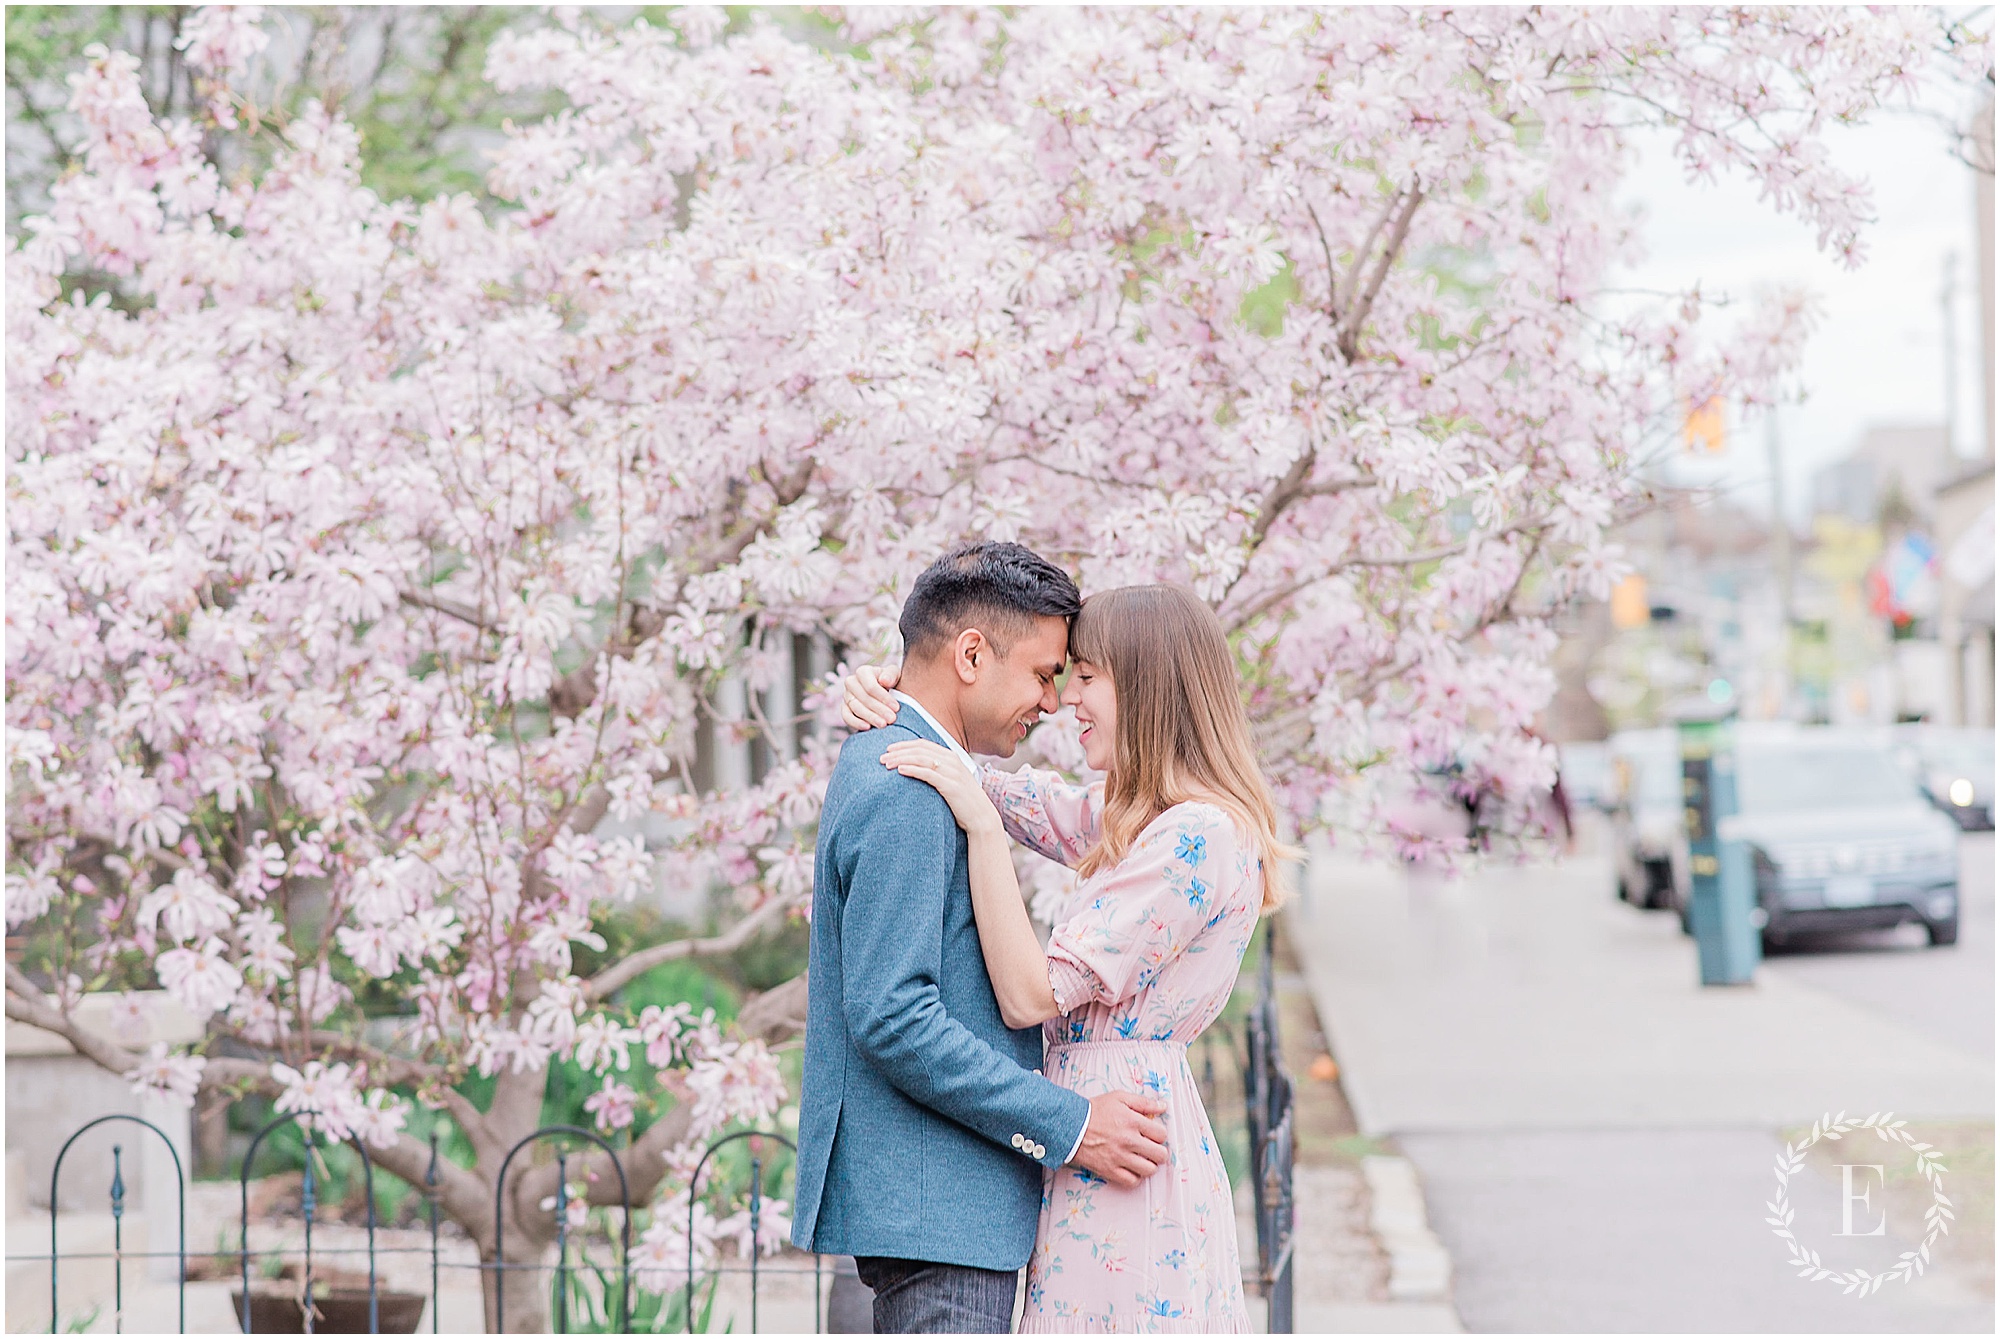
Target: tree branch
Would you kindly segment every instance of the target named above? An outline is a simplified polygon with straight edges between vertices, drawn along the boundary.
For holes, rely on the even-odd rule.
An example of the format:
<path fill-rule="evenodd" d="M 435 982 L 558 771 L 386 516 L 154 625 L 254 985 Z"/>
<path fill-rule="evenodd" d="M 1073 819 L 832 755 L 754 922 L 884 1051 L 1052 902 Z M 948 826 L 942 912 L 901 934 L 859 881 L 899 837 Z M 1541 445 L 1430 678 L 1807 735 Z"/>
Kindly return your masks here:
<path fill-rule="evenodd" d="M 80 1054 L 94 1061 L 107 1070 L 121 1076 L 135 1068 L 140 1062 L 141 1057 L 80 1025 L 63 1012 L 13 963 L 6 965 L 6 1016 L 62 1037 Z"/>
<path fill-rule="evenodd" d="M 805 1027 L 808 992 L 808 973 L 802 973 L 791 980 L 760 993 L 745 1003 L 739 1011 L 735 1025 L 738 1032 L 747 1039 L 761 1040 L 768 1045 L 777 1045 L 802 1033 Z"/>
<path fill-rule="evenodd" d="M 202 1088 L 207 1089 L 219 1089 L 241 1084 L 269 1095 L 276 1095 L 282 1090 L 271 1074 L 268 1066 L 256 1061 L 230 1057 L 211 1057 L 206 1059 L 202 1074 Z"/>
<path fill-rule="evenodd" d="M 692 1125 L 693 1103 L 683 1100 L 661 1115 L 625 1152 L 621 1159 L 633 1208 L 645 1206 L 667 1174 L 666 1155 L 685 1140 Z M 508 1219 L 539 1241 L 554 1238 L 553 1211 L 540 1206 L 556 1193 L 557 1168 L 552 1161 L 524 1166 L 503 1192 L 510 1201 Z M 583 1195 L 590 1203 L 601 1206 L 620 1206 L 619 1179 L 608 1155 L 593 1145 L 580 1157 L 572 1158 L 567 1165 L 571 1179 L 583 1183 Z"/>
<path fill-rule="evenodd" d="M 701 939 L 682 939 L 654 946 L 630 955 L 592 978 L 584 987 L 585 998 L 594 1001 L 601 1000 L 642 974 L 663 963 L 685 958 L 722 956 L 741 948 L 764 930 L 781 921 L 794 905 L 782 898 L 773 897 L 722 935 Z"/>
<path fill-rule="evenodd" d="M 1306 206 L 1307 212 L 1313 223 L 1322 247 L 1324 262 L 1328 271 L 1328 317 L 1337 327 L 1339 322 L 1338 307 L 1338 297 L 1339 275 L 1331 254 L 1330 247 L 1325 230 L 1313 206 L 1308 202 Z"/>
<path fill-rule="evenodd" d="M 1394 213 L 1401 196 L 1400 190 L 1384 202 L 1361 245 L 1355 252 L 1353 269 L 1349 272 L 1345 298 L 1335 297 L 1330 305 L 1328 315 L 1338 325 L 1342 322 L 1341 310 L 1351 308 L 1360 284 L 1360 278 L 1376 240 Z"/>
<path fill-rule="evenodd" d="M 1413 186 L 1407 196 L 1365 291 L 1358 299 L 1351 302 L 1336 342 L 1346 362 L 1353 363 L 1357 357 L 1360 331 L 1378 296 L 1389 269 L 1407 239 L 1414 213 L 1424 198 L 1422 188 Z"/>
<path fill-rule="evenodd" d="M 691 1127 L 693 1104 L 682 1098 L 636 1140 L 623 1159 L 634 1206 L 642 1205 L 652 1198 L 667 1171 L 666 1155 L 685 1140 Z M 774 1045 L 803 1031 L 808 978 L 803 974 L 752 998 L 739 1013 L 736 1026 L 741 1036 Z M 552 1212 L 539 1206 L 556 1192 L 556 1168 L 551 1164 L 539 1164 L 523 1172 L 511 1189 L 513 1219 L 553 1238 Z M 604 1153 L 592 1150 L 580 1163 L 571 1162 L 573 1175 L 584 1177 L 589 1202 L 599 1205 L 619 1205 L 617 1177 Z"/>
<path fill-rule="evenodd" d="M 1250 554 L 1254 555 L 1283 511 L 1302 495 L 1316 461 L 1316 448 L 1308 448 L 1293 463 L 1286 473 L 1267 492 L 1245 542 Z M 1247 557 L 1243 571 L 1248 572 L 1249 564 Z"/>
<path fill-rule="evenodd" d="M 489 618 L 476 609 L 453 600 L 419 591 L 403 590 L 398 593 L 401 601 L 412 606 L 431 610 L 448 615 L 482 631 L 493 632 L 497 630 Z"/>
<path fill-rule="evenodd" d="M 380 1086 L 405 1085 L 431 1094 L 447 1109 L 472 1138 L 484 1134 L 485 1116 L 471 1100 L 443 1081 L 446 1076 L 442 1067 L 425 1061 L 394 1056 L 376 1047 L 334 1031 L 316 1030 L 306 1035 L 306 1043 L 315 1050 L 339 1054 L 366 1064 L 371 1081 Z"/>
<path fill-rule="evenodd" d="M 492 1219 L 490 1190 L 473 1171 L 460 1167 L 440 1152 L 437 1159 L 438 1193 L 442 1213 L 467 1229 L 469 1234 L 483 1245 L 485 1236 L 490 1236 Z M 373 1165 L 393 1173 L 422 1193 L 431 1160 L 430 1145 L 400 1132 L 389 1147 L 368 1146 Z M 486 1224 L 483 1235 L 478 1226 Z"/>

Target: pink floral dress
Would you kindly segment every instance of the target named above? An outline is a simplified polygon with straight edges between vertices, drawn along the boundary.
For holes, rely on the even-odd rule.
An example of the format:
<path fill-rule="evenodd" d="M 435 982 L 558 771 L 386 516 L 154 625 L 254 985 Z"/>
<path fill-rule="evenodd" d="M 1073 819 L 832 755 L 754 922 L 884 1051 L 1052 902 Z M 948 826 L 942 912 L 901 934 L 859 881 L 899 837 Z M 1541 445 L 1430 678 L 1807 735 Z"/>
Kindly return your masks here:
<path fill-rule="evenodd" d="M 1081 1167 L 1066 1165 L 1047 1174 L 1036 1247 L 1029 1261 L 1022 1332 L 1242 1332 L 1248 1330 L 1230 1185 L 1186 1055 L 1188 1044 L 1220 1014 L 1230 995 L 1260 912 L 1262 888 L 1260 857 L 1224 811 L 1209 803 L 1183 803 L 1155 818 L 1118 864 L 1083 880 L 1063 909 L 1048 944 L 1051 984 L 1062 1015 L 1045 1025 L 1048 1078 L 1089 1098 L 1114 1090 L 1156 1092 L 1165 1098 L 1170 1162 L 1135 1189 L 1118 1189 Z M 1015 840 L 1071 866 L 1097 841 L 1100 794 L 1031 768 L 1009 773 L 982 766 L 982 782 Z"/>

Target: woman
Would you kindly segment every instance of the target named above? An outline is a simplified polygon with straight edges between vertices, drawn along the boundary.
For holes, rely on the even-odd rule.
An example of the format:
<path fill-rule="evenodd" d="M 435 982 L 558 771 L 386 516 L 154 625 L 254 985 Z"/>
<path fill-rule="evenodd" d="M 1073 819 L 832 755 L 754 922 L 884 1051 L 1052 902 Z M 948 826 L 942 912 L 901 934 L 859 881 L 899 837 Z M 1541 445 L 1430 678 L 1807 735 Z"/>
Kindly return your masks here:
<path fill-rule="evenodd" d="M 1170 1162 L 1136 1188 L 1119 1189 L 1076 1166 L 1062 1166 L 1046 1182 L 1037 1241 L 1029 1266 L 1022 1332 L 1238 1332 L 1248 1329 L 1229 1182 L 1185 1055 L 1187 1047 L 1224 1009 L 1260 912 L 1276 905 L 1279 863 L 1291 854 L 1276 838 L 1274 805 L 1258 768 L 1223 629 L 1208 606 L 1177 586 L 1146 586 L 1105 591 L 1084 601 L 1071 635 L 1073 667 L 1062 700 L 1075 710 L 1087 763 L 1107 776 L 1101 787 L 1078 788 L 1045 771 L 981 768 L 978 783 L 945 747 L 918 740 L 890 746 L 882 763 L 938 788 L 968 836 L 971 892 L 982 948 L 1003 1017 L 1011 1027 L 1045 1024 L 1048 1078 L 1088 1097 L 1116 1090 L 1156 1092 L 1166 1100 Z M 1007 836 L 1076 869 L 1081 879 L 1057 918 L 1045 951 L 1032 929 L 1016 879 Z M 856 729 L 888 724 L 898 709 L 877 671 L 865 668 L 847 680 L 845 712 Z"/>

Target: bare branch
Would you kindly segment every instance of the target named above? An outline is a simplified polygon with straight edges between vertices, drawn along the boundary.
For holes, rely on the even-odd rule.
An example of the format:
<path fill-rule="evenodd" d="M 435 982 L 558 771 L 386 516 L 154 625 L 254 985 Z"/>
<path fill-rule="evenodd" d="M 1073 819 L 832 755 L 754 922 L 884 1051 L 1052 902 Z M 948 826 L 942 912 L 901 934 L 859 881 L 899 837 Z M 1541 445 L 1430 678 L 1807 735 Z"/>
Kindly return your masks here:
<path fill-rule="evenodd" d="M 78 1024 L 62 1011 L 13 963 L 6 965 L 6 1016 L 63 1037 L 80 1053 L 114 1074 L 124 1075 L 140 1063 L 139 1056 Z"/>
<path fill-rule="evenodd" d="M 282 1089 L 271 1073 L 268 1065 L 252 1060 L 229 1057 L 210 1057 L 205 1060 L 201 1083 L 203 1089 L 210 1090 L 227 1088 L 239 1085 L 269 1095 L 277 1095 Z"/>
<path fill-rule="evenodd" d="M 1354 265 L 1349 274 L 1344 299 L 1336 296 L 1329 309 L 1329 317 L 1337 323 L 1341 322 L 1340 309 L 1351 308 L 1361 282 L 1360 278 L 1376 240 L 1395 212 L 1398 201 L 1402 198 L 1400 190 L 1385 201 L 1354 257 Z"/>
<path fill-rule="evenodd" d="M 1337 326 L 1339 322 L 1338 308 L 1338 271 L 1331 255 L 1330 247 L 1325 230 L 1314 207 L 1308 201 L 1306 208 L 1321 243 L 1324 261 L 1328 272 L 1328 318 Z"/>
<path fill-rule="evenodd" d="M 1231 616 L 1227 625 L 1233 631 L 1245 628 L 1265 613 L 1302 592 L 1310 586 L 1328 578 L 1331 573 L 1320 573 L 1285 585 L 1261 597 L 1240 613 Z"/>
<path fill-rule="evenodd" d="M 802 1033 L 805 1027 L 808 992 L 808 974 L 802 973 L 791 980 L 758 994 L 743 1005 L 738 1014 L 735 1027 L 747 1039 L 763 1040 L 767 1045 L 776 1045 Z"/>
<path fill-rule="evenodd" d="M 1358 353 L 1358 341 L 1362 327 L 1380 291 L 1390 267 L 1407 239 L 1414 213 L 1424 198 L 1424 193 L 1420 187 L 1412 187 L 1407 195 L 1365 291 L 1357 300 L 1351 302 L 1337 341 L 1337 346 L 1348 363 L 1354 362 Z"/>
<path fill-rule="evenodd" d="M 683 1100 L 662 1115 L 629 1147 L 622 1159 L 631 1201 L 635 1208 L 648 1202 L 667 1173 L 666 1154 L 685 1140 L 692 1125 L 694 1103 Z M 555 1194 L 558 1168 L 550 1162 L 524 1166 L 504 1192 L 509 1202 L 508 1221 L 538 1241 L 554 1239 L 553 1211 L 541 1206 Z M 608 1154 L 593 1146 L 581 1156 L 573 1156 L 568 1165 L 572 1182 L 582 1182 L 586 1199 L 597 1206 L 620 1205 L 620 1180 Z"/>
<path fill-rule="evenodd" d="M 438 1192 L 441 1210 L 483 1245 L 490 1234 L 492 1221 L 490 1188 L 473 1171 L 461 1167 L 440 1153 L 437 1159 Z M 370 1145 L 370 1156 L 375 1166 L 389 1171 L 420 1191 L 424 1190 L 432 1156 L 429 1145 L 407 1134 L 399 1134 L 391 1145 L 384 1147 Z"/>
<path fill-rule="evenodd" d="M 404 590 L 398 593 L 401 601 L 412 606 L 428 609 L 445 614 L 486 632 L 493 632 L 497 630 L 490 618 L 478 610 L 450 599 L 419 591 Z"/>
<path fill-rule="evenodd" d="M 1292 503 L 1302 496 L 1316 462 L 1316 449 L 1308 448 L 1293 463 L 1284 476 L 1272 485 L 1259 507 L 1258 514 L 1246 539 L 1246 546 L 1253 556 L 1268 534 L 1273 524 Z M 1249 566 L 1247 559 L 1244 570 Z"/>
<path fill-rule="evenodd" d="M 724 934 L 702 939 L 682 939 L 654 946 L 630 955 L 592 978 L 585 986 L 585 998 L 594 1001 L 604 998 L 642 974 L 661 964 L 685 958 L 722 956 L 740 949 L 763 931 L 782 921 L 792 908 L 792 903 L 774 896 Z"/>

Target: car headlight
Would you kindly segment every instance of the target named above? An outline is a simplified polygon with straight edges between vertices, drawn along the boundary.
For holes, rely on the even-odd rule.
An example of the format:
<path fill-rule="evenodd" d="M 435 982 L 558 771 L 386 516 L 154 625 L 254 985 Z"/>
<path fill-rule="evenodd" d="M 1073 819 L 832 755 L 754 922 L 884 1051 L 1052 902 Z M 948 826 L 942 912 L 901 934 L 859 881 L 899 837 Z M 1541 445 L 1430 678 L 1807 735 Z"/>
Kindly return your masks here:
<path fill-rule="evenodd" d="M 1975 789 L 1971 780 L 1966 778 L 1957 778 L 1950 782 L 1947 793 L 1952 804 L 1958 807 L 1968 807 L 1973 803 L 1975 796 Z"/>

